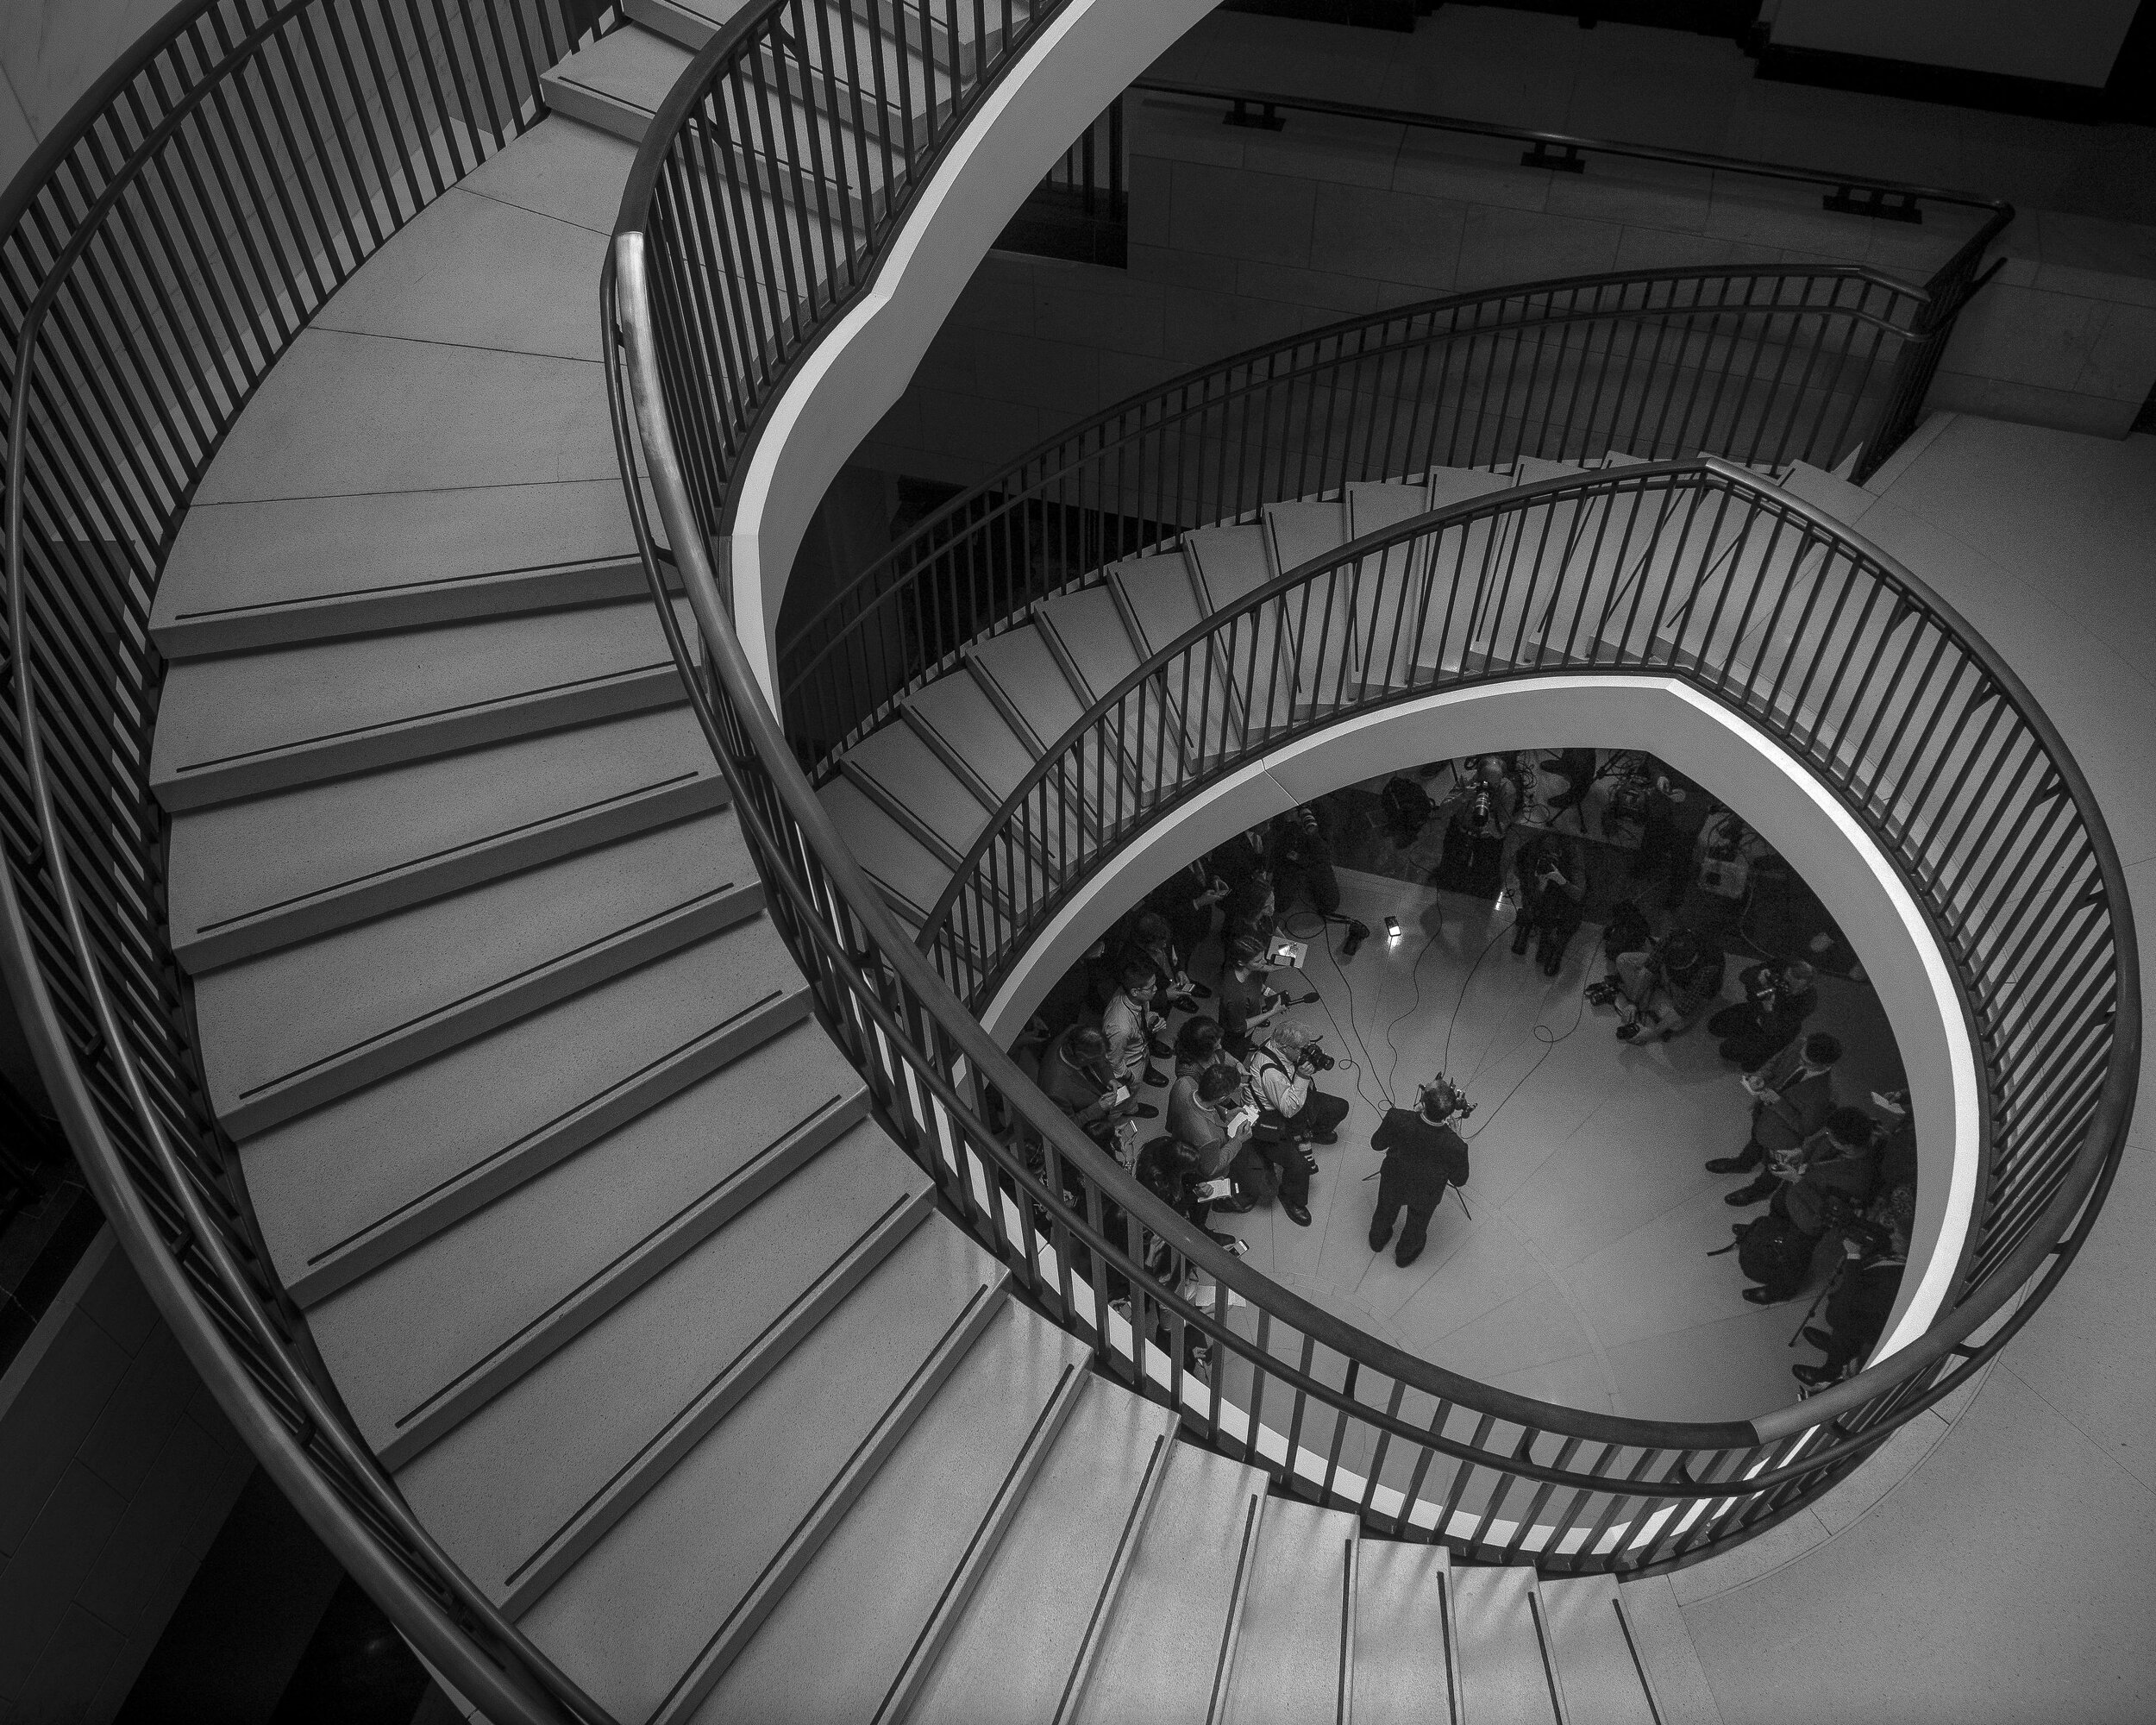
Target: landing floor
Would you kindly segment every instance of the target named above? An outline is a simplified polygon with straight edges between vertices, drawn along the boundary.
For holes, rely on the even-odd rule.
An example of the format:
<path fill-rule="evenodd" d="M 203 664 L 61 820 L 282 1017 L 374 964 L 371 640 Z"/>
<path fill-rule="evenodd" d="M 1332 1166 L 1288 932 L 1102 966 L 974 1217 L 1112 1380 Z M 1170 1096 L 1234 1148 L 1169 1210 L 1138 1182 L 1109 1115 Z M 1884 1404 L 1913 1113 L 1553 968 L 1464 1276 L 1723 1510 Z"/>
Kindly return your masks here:
<path fill-rule="evenodd" d="M 1736 1151 L 1747 1138 L 1748 1101 L 1702 1029 L 1669 1044 L 1633 1048 L 1615 1039 L 1614 1013 L 1585 1006 L 1580 989 L 1603 974 L 1598 926 L 1582 930 L 1555 979 L 1510 950 L 1511 913 L 1455 894 L 1343 869 L 1344 911 L 1380 931 L 1350 962 L 1338 959 L 1343 928 L 1313 944 L 1307 977 L 1323 999 L 1288 1015 L 1316 1031 L 1343 1064 L 1319 1082 L 1351 1105 L 1338 1147 L 1319 1150 L 1307 1230 L 1275 1208 L 1214 1220 L 1250 1240 L 1250 1262 L 1302 1295 L 1432 1363 L 1520 1393 L 1569 1406 L 1654 1419 L 1718 1421 L 1758 1415 L 1796 1398 L 1790 1364 L 1817 1361 L 1815 1350 L 1785 1346 L 1805 1306 L 1749 1306 L 1733 1256 L 1706 1256 L 1729 1243 L 1732 1220 L 1761 1214 L 1721 1201 L 1740 1180 L 1705 1171 L 1704 1158 Z M 1433 1221 L 1426 1250 L 1406 1270 L 1367 1245 L 1381 1159 L 1367 1145 L 1389 1093 L 1412 1107 L 1414 1084 L 1441 1068 L 1464 1082 L 1478 1109 L 1467 1125 L 1473 1168 L 1463 1205 L 1450 1197 Z M 1890 1032 L 1868 988 L 1824 977 L 1816 1027 L 1835 1031 L 1853 1051 L 1841 1088 L 1851 1101 L 1898 1081 Z M 1387 914 L 1399 918 L 1404 936 L 1389 947 L 1381 934 Z"/>

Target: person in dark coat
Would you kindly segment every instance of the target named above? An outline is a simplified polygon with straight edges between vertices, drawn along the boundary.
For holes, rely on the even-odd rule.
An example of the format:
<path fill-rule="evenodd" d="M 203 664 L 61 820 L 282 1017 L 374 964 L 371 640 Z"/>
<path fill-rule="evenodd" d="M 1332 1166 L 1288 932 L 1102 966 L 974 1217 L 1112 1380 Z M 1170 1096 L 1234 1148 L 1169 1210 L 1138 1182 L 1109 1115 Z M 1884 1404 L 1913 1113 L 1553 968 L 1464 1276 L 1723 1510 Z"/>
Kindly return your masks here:
<path fill-rule="evenodd" d="M 1305 897 L 1319 913 L 1330 917 L 1340 908 L 1341 891 L 1334 871 L 1330 835 L 1320 804 L 1312 804 L 1288 812 L 1273 821 L 1269 844 L 1270 869 L 1277 901 L 1282 907 L 1292 906 L 1299 897 Z"/>
<path fill-rule="evenodd" d="M 1914 1194 L 1905 1187 L 1896 1191 L 1879 1207 L 1885 1242 L 1869 1250 L 1858 1239 L 1844 1240 L 1845 1260 L 1838 1283 L 1825 1304 L 1826 1327 L 1807 1327 L 1803 1337 L 1826 1354 L 1821 1365 L 1793 1365 L 1791 1373 L 1808 1389 L 1820 1389 L 1838 1381 L 1876 1347 L 1898 1295 L 1907 1262 L 1914 1212 Z"/>
<path fill-rule="evenodd" d="M 1725 1201 L 1736 1207 L 1769 1200 L 1782 1182 L 1777 1168 L 1796 1162 L 1806 1142 L 1824 1126 L 1835 1104 L 1831 1070 L 1844 1052 L 1838 1038 L 1823 1032 L 1794 1041 L 1743 1081 L 1753 1098 L 1752 1133 L 1745 1145 L 1736 1156 L 1710 1159 L 1704 1164 L 1709 1172 L 1731 1173 L 1766 1166 L 1751 1183 L 1727 1195 Z"/>
<path fill-rule="evenodd" d="M 1369 1236 L 1372 1251 L 1381 1251 L 1392 1239 L 1395 1215 L 1404 1206 L 1407 1217 L 1394 1256 L 1401 1268 L 1411 1264 L 1424 1250 L 1430 1222 L 1448 1185 L 1463 1185 L 1470 1172 L 1468 1148 L 1450 1123 L 1461 1117 L 1461 1097 L 1443 1075 L 1421 1089 L 1417 1109 L 1392 1108 L 1386 1113 L 1371 1138 L 1371 1146 L 1383 1155 L 1376 1206 Z"/>
<path fill-rule="evenodd" d="M 1206 859 L 1201 858 L 1178 869 L 1146 897 L 1144 908 L 1166 920 L 1169 932 L 1169 942 L 1178 957 L 1186 961 L 1213 931 L 1214 909 L 1229 895 L 1228 884 L 1213 876 Z M 1190 993 L 1202 1000 L 1211 992 L 1200 984 L 1194 984 Z"/>
<path fill-rule="evenodd" d="M 1813 966 L 1801 961 L 1779 962 L 1770 960 L 1745 969 L 1739 979 L 1745 992 L 1745 1000 L 1715 1013 L 1707 1022 L 1708 1033 L 1720 1038 L 1720 1057 L 1748 1071 L 1756 1069 L 1794 1039 L 1818 1005 Z"/>
<path fill-rule="evenodd" d="M 1531 938 L 1537 941 L 1536 956 L 1545 975 L 1557 975 L 1567 946 L 1582 925 L 1586 892 L 1585 863 L 1578 844 L 1545 831 L 1531 838 L 1514 859 L 1520 904 L 1511 949 L 1515 955 L 1526 953 Z"/>

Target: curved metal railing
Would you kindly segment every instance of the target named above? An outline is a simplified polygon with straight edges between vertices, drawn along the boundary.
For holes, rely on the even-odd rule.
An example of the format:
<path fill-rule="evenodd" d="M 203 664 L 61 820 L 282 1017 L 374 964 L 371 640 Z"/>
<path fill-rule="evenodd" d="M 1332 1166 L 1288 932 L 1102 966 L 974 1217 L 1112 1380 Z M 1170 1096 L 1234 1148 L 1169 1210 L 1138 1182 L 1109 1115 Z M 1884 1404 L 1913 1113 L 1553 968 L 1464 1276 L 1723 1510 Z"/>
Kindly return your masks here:
<path fill-rule="evenodd" d="M 993 1042 L 893 918 L 823 812 L 732 629 L 715 561 L 728 528 L 726 484 L 789 367 L 830 322 L 828 311 L 749 386 L 703 368 L 731 340 L 720 297 L 691 292 L 726 215 L 734 155 L 688 141 L 728 135 L 724 108 L 686 85 L 632 176 L 602 287 L 610 386 L 625 491 L 662 623 L 769 891 L 770 915 L 805 974 L 819 1019 L 864 1076 L 879 1120 L 931 1175 L 950 1209 L 1008 1264 L 1019 1288 L 1091 1344 L 1101 1367 L 1177 1408 L 1188 1427 L 1402 1536 L 1442 1539 L 1466 1555 L 1554 1569 L 1639 1571 L 1692 1561 L 1783 1518 L 1840 1477 L 1904 1420 L 1952 1392 L 2021 1321 L 2026 1304 L 1977 1342 L 1975 1327 L 1902 1354 L 1804 1405 L 1758 1421 L 1705 1424 L 1623 1420 L 1543 1404 L 1459 1377 L 1379 1342 L 1270 1283 L 1144 1190 L 1046 1100 Z M 1999 1230 L 1992 1283 L 2040 1264 L 2038 1294 L 2061 1273 L 2103 1191 L 2130 1098 L 2138 1018 L 2131 941 L 2108 844 L 2073 764 L 2029 709 L 2072 807 L 2087 812 L 2096 875 L 2116 900 L 2075 906 L 2103 924 L 2100 960 L 2082 945 L 2067 1001 L 2115 1001 L 2100 1089 L 2074 1142 L 2029 1143 L 2026 1227 Z M 1802 391 L 1750 397 L 1760 450 L 1821 452 L 1800 427 L 1817 404 Z M 1752 342 L 1757 357 L 1717 373 L 1728 379 L 1779 370 L 1778 346 L 1846 363 L 1849 345 Z M 1831 299 L 1752 308 L 1806 329 L 1846 317 Z M 2064 1084 L 2087 1102 L 2087 1066 L 2046 1057 L 2027 1085 Z M 1852 270 L 1799 274 L 1890 296 L 1915 291 Z M 1095 532 L 1063 575 L 1080 577 L 1124 543 Z M 1714 304 L 1680 340 L 1733 345 L 1711 319 L 1744 308 Z M 1191 1276 L 1156 1279 L 1143 1267 L 1157 1243 Z M 1733 469 L 1646 468 L 1664 491 L 1678 471 L 1706 472 L 1731 496 Z M 1307 417 L 1280 442 L 1283 474 L 1317 423 Z M 665 599 L 676 579 L 692 602 L 695 642 Z M 715 42 L 687 83 L 708 86 L 729 49 Z M 1994 691 L 2020 712 L 2027 701 L 2002 667 Z M 1997 1098 L 2013 1108 L 2054 1095 L 2023 1087 Z M 1249 654 L 1244 675 L 1280 658 L 1276 643 Z M 1163 539 L 1165 518 L 1139 517 L 1138 532 Z M 1210 1368 L 1191 1370 L 1193 1342 L 1211 1347 Z M 1369 364 L 1396 364 L 1399 351 L 1369 348 Z M 1539 316 L 1545 353 L 1561 321 Z M 1862 408 L 1834 404 L 1846 431 Z M 1509 599 L 1489 614 L 1510 627 Z M 947 515 L 954 536 L 974 524 Z"/>
<path fill-rule="evenodd" d="M 615 19 L 599 0 L 214 0 L 179 9 L 125 53 L 53 132 L 0 200 L 0 392 L 4 392 L 5 703 L 0 717 L 0 959 L 46 1081 L 92 1189 L 165 1318 L 246 1440 L 326 1545 L 444 1677 L 498 1721 L 605 1719 L 456 1568 L 414 1517 L 350 1421 L 258 1238 L 232 1145 L 216 1123 L 200 1074 L 187 988 L 171 956 L 165 895 L 166 822 L 149 787 L 150 749 L 164 665 L 147 629 L 158 580 L 195 487 L 253 391 L 330 293 L 429 202 L 545 114 L 539 74 Z"/>

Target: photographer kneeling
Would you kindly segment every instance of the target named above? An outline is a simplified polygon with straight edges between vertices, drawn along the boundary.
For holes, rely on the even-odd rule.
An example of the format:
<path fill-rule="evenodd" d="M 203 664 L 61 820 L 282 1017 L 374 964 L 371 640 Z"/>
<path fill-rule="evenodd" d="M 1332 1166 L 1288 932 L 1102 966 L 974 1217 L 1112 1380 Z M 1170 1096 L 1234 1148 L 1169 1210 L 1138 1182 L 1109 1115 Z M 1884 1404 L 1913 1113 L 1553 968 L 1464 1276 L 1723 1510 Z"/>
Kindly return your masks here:
<path fill-rule="evenodd" d="M 1383 1157 L 1376 1206 L 1369 1236 L 1371 1251 L 1381 1251 L 1392 1238 L 1395 1216 L 1404 1205 L 1407 1217 L 1395 1251 L 1395 1264 L 1406 1268 L 1420 1256 L 1426 1243 L 1428 1226 L 1448 1185 L 1463 1185 L 1470 1172 L 1467 1146 L 1451 1126 L 1468 1112 L 1463 1098 L 1442 1074 L 1420 1088 L 1417 1110 L 1394 1108 L 1387 1112 L 1369 1142 Z"/>
<path fill-rule="evenodd" d="M 1256 1139 L 1283 1148 L 1287 1162 L 1298 1162 L 1307 1175 L 1317 1172 L 1316 1161 L 1302 1146 L 1309 1143 L 1329 1145 L 1338 1141 L 1337 1129 L 1350 1110 L 1346 1101 L 1316 1089 L 1313 1075 L 1337 1063 L 1316 1045 L 1318 1035 L 1294 1024 L 1281 1025 L 1250 1057 L 1247 1067 L 1260 1108 Z M 1304 1203 L 1289 1201 L 1286 1179 L 1282 1180 L 1283 1208 L 1299 1226 L 1307 1226 L 1310 1215 Z"/>

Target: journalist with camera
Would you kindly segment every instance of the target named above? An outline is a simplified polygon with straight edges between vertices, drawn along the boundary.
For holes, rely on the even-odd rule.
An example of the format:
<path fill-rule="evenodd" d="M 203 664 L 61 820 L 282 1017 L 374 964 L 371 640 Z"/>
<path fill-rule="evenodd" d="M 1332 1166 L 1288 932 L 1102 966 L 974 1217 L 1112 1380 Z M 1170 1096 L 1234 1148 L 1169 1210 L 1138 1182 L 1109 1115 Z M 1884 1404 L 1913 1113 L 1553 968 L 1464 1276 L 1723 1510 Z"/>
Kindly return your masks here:
<path fill-rule="evenodd" d="M 1338 1128 L 1349 1112 L 1349 1102 L 1316 1088 L 1313 1075 L 1335 1066 L 1334 1059 L 1316 1046 L 1317 1035 L 1295 1024 L 1282 1024 L 1253 1052 L 1247 1065 L 1259 1112 L 1256 1136 L 1261 1142 L 1286 1147 L 1289 1157 L 1299 1158 L 1306 1171 L 1315 1174 L 1317 1163 L 1305 1146 L 1312 1143 L 1327 1146 L 1338 1142 Z M 1309 1225 L 1307 1205 L 1288 1201 L 1283 1182 L 1282 1208 L 1298 1226 Z"/>
<path fill-rule="evenodd" d="M 1404 1208 L 1407 1215 L 1394 1257 L 1397 1265 L 1405 1268 L 1418 1259 L 1426 1243 L 1429 1224 L 1448 1186 L 1463 1186 L 1470 1176 L 1469 1151 L 1454 1126 L 1472 1112 L 1472 1107 L 1442 1073 L 1420 1088 L 1416 1109 L 1392 1108 L 1386 1113 L 1370 1139 L 1371 1146 L 1383 1156 L 1376 1206 L 1368 1238 L 1372 1251 L 1381 1251 L 1392 1239 L 1396 1215 Z"/>

